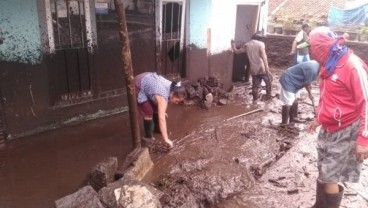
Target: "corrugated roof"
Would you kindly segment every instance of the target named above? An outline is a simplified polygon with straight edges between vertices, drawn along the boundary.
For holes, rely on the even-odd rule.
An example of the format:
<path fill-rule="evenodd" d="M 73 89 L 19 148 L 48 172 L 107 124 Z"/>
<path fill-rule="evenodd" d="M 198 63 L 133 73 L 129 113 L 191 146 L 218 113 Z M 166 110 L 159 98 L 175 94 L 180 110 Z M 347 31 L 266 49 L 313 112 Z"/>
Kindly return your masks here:
<path fill-rule="evenodd" d="M 269 0 L 269 13 L 271 17 L 280 17 L 284 18 L 288 17 L 297 20 L 306 20 L 311 19 L 324 20 L 327 18 L 330 6 L 332 5 L 339 8 L 344 8 L 346 0 L 310 0 L 306 1 L 298 0 Z"/>

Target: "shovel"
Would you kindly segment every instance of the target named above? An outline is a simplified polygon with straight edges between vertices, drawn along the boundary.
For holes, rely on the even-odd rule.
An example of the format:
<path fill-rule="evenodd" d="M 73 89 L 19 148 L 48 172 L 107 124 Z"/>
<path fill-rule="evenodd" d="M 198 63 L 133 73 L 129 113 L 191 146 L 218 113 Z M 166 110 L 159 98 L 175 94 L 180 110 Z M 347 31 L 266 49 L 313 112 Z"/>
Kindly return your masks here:
<path fill-rule="evenodd" d="M 312 99 L 310 99 L 312 103 L 312 106 L 314 111 L 315 119 L 317 116 L 316 109 L 313 97 Z"/>

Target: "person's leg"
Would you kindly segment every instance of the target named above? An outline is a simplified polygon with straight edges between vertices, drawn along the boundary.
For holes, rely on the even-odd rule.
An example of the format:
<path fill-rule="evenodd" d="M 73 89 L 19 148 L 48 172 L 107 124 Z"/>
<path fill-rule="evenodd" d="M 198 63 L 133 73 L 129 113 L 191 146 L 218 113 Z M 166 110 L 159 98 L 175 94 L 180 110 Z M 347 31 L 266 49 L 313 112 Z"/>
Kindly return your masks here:
<path fill-rule="evenodd" d="M 290 111 L 290 122 L 298 123 L 302 123 L 304 122 L 299 119 L 298 118 L 298 101 L 296 98 L 292 105 Z"/>
<path fill-rule="evenodd" d="M 314 208 L 325 208 L 325 199 L 324 188 L 324 184 L 317 179 L 316 186 L 316 200 L 313 206 L 311 207 Z"/>
<path fill-rule="evenodd" d="M 285 125 L 289 123 L 289 118 L 290 110 L 291 106 L 289 105 L 283 105 L 282 108 L 282 120 L 281 124 Z"/>
<path fill-rule="evenodd" d="M 272 90 L 271 81 L 271 76 L 273 75 L 271 75 L 267 73 L 268 74 L 264 74 L 261 76 L 264 81 L 266 85 L 266 98 L 267 100 L 271 99 L 272 95 L 271 97 Z"/>
<path fill-rule="evenodd" d="M 357 161 L 354 153 L 356 140 L 358 133 L 359 121 L 358 121 L 345 128 L 337 132 L 331 133 L 327 133 L 322 127 L 317 140 L 318 166 L 319 174 L 318 179 L 324 183 L 323 193 L 325 202 L 325 208 L 338 208 L 341 202 L 344 189 L 338 182 L 350 182 L 355 183 L 359 181 L 359 179 L 361 168 L 361 163 Z"/>
<path fill-rule="evenodd" d="M 259 75 L 252 75 L 252 90 L 253 98 L 253 102 L 256 102 L 258 100 L 259 96 L 258 90 L 260 86 L 262 81 L 262 77 Z"/>
<path fill-rule="evenodd" d="M 282 109 L 282 120 L 281 124 L 284 125 L 288 124 L 289 123 L 290 111 L 292 103 L 295 101 L 295 94 L 287 91 L 285 89 L 281 88 L 280 96 L 280 100 L 283 102 Z"/>
<path fill-rule="evenodd" d="M 336 183 L 328 183 L 326 184 L 325 185 L 325 208 L 339 208 L 341 203 L 344 190 L 343 186 L 340 185 Z M 329 193 L 330 192 L 332 193 Z"/>
<path fill-rule="evenodd" d="M 143 118 L 144 134 L 144 138 L 149 139 L 154 139 L 153 136 L 154 127 L 153 116 L 153 109 L 152 104 L 148 101 L 147 101 L 140 104 L 138 104 L 138 107 L 139 111 Z"/>

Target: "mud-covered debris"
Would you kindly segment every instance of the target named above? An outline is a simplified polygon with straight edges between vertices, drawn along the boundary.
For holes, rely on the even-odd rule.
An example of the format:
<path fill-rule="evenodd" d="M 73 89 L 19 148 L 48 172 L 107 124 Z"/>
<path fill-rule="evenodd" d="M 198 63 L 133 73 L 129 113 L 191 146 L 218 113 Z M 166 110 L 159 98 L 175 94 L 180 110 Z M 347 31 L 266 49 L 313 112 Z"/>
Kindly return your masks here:
<path fill-rule="evenodd" d="M 191 105 L 195 103 L 206 109 L 209 109 L 214 106 L 219 105 L 224 105 L 228 104 L 228 101 L 234 101 L 235 99 L 234 87 L 230 88 L 227 92 L 222 86 L 219 79 L 214 77 L 207 78 L 200 78 L 199 80 L 185 86 L 188 95 L 187 98 L 195 102 L 185 102 L 186 105 Z"/>
<path fill-rule="evenodd" d="M 97 192 L 90 186 L 86 186 L 71 194 L 59 199 L 55 201 L 55 207 L 58 208 L 72 208 L 76 207 L 83 208 L 104 208 L 104 207 L 100 201 Z"/>
<path fill-rule="evenodd" d="M 212 107 L 212 102 L 204 101 L 203 103 L 203 107 L 208 110 Z"/>
<path fill-rule="evenodd" d="M 226 105 L 227 104 L 227 100 L 225 99 L 221 99 L 217 102 L 221 105 Z"/>
<path fill-rule="evenodd" d="M 169 146 L 165 144 L 158 141 L 153 141 L 155 142 L 150 143 L 148 147 L 151 154 L 159 155 L 166 154 L 170 151 L 170 150 Z"/>
<path fill-rule="evenodd" d="M 295 194 L 299 193 L 299 189 L 297 188 L 291 188 L 293 189 L 288 189 L 287 192 L 289 194 Z"/>
<path fill-rule="evenodd" d="M 310 174 L 307 170 L 307 168 L 308 167 L 304 166 L 302 168 L 304 175 L 308 178 Z"/>
<path fill-rule="evenodd" d="M 282 182 L 278 181 L 280 180 L 274 179 L 268 179 L 268 181 L 274 185 L 274 186 L 282 188 L 286 188 L 288 186 Z"/>
<path fill-rule="evenodd" d="M 248 132 L 240 132 L 240 135 L 243 137 L 250 138 L 252 133 Z"/>
<path fill-rule="evenodd" d="M 265 172 L 267 168 L 268 167 L 276 160 L 273 158 L 271 158 L 263 162 L 258 165 L 254 165 L 249 168 L 251 168 L 251 172 L 253 173 L 256 178 L 258 178 L 262 176 Z"/>
<path fill-rule="evenodd" d="M 213 95 L 211 94 L 213 93 L 209 93 L 205 96 L 205 100 L 210 103 L 212 103 L 214 99 Z"/>

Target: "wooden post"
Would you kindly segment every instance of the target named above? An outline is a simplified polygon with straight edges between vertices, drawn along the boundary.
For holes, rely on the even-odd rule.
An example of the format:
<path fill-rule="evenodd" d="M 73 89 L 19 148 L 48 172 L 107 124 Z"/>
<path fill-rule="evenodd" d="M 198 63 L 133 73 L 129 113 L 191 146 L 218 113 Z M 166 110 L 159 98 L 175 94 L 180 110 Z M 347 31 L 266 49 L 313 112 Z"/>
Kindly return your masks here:
<path fill-rule="evenodd" d="M 122 47 L 121 58 L 122 56 L 123 67 L 125 78 L 126 84 L 127 94 L 129 109 L 130 122 L 132 131 L 133 143 L 134 148 L 141 148 L 141 143 L 140 132 L 138 118 L 138 111 L 135 93 L 134 77 L 132 65 L 130 46 L 129 42 L 129 38 L 127 29 L 125 11 L 123 5 L 123 0 L 114 0 L 115 8 L 116 13 L 118 17 L 119 27 L 119 34 L 121 42 Z"/>

